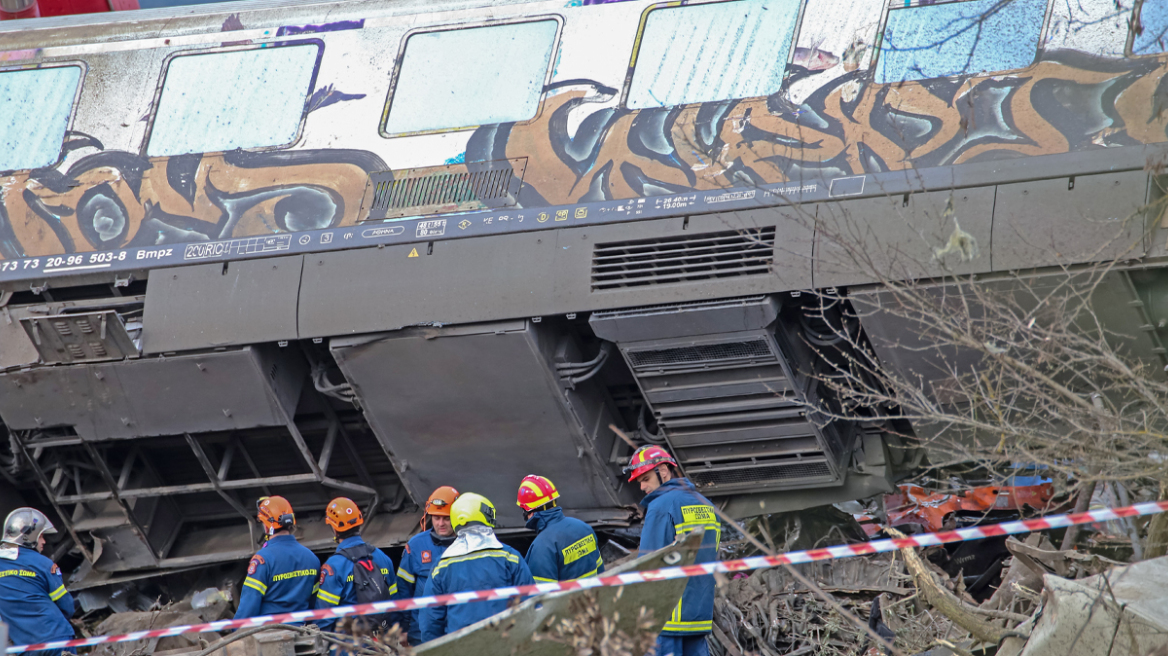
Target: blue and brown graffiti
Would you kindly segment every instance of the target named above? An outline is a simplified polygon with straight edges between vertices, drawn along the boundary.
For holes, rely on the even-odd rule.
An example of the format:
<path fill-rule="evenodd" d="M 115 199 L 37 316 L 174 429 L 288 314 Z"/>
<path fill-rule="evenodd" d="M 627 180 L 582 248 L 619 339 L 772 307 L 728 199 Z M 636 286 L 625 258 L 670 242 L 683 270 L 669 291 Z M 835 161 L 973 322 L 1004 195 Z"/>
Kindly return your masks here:
<path fill-rule="evenodd" d="M 523 208 L 655 196 L 693 191 L 946 166 L 1167 142 L 1168 134 L 1168 57 L 1106 58 L 1067 50 L 1046 52 L 1037 64 L 1011 75 L 950 78 L 893 84 L 874 84 L 865 70 L 852 70 L 824 83 L 801 103 L 789 102 L 787 88 L 769 97 L 640 110 L 612 107 L 617 90 L 586 79 L 554 83 L 537 120 L 479 127 L 468 138 L 465 163 L 526 158 L 526 169 L 518 201 Z M 0 257 L 8 258 L 285 233 L 358 223 L 366 217 L 369 173 L 390 169 L 377 155 L 361 150 L 294 150 L 227 153 L 156 158 L 106 149 L 92 137 L 72 132 L 62 152 L 65 163 L 0 178 Z M 342 94 L 329 85 L 310 97 L 308 110 L 340 103 L 340 112 L 359 94 Z M 788 86 L 819 71 L 795 66 Z M 573 112 L 588 113 L 572 131 Z M 466 164 L 454 163 L 451 170 L 466 170 Z"/>
<path fill-rule="evenodd" d="M 148 159 L 132 153 L 100 150 L 102 145 L 92 138 L 74 133 L 65 146 L 65 152 L 91 148 L 100 149 L 63 168 L 58 165 L 4 178 L 4 201 L 0 208 L 0 254 L 5 258 L 89 251 L 302 231 L 356 223 L 369 173 L 387 168 L 380 158 L 363 151 L 333 150 L 250 153 L 238 151 L 212 155 L 190 155 Z"/>

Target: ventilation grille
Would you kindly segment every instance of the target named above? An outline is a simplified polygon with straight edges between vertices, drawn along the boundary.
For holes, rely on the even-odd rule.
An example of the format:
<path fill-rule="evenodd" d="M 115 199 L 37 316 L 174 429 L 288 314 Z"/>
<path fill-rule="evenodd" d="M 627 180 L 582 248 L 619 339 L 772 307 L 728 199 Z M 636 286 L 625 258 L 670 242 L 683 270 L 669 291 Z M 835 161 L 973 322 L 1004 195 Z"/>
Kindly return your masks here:
<path fill-rule="evenodd" d="M 755 275 L 764 275 L 771 272 L 774 258 L 775 227 L 766 227 L 670 238 L 597 244 L 594 251 L 591 282 L 593 291 L 630 287 L 638 287 Z"/>
<path fill-rule="evenodd" d="M 138 356 L 138 349 L 130 337 L 122 320 L 113 309 L 98 312 L 52 317 L 26 317 L 19 320 L 45 364 L 55 364 L 124 358 Z"/>
<path fill-rule="evenodd" d="M 664 314 L 674 316 L 681 313 L 689 313 L 701 311 L 719 311 L 746 306 L 766 304 L 768 300 L 767 296 L 759 295 L 755 296 L 659 305 L 593 312 L 590 317 L 590 321 L 599 321 L 613 319 L 628 319 L 661 315 Z"/>
<path fill-rule="evenodd" d="M 805 461 L 798 461 L 759 464 L 738 468 L 699 469 L 690 467 L 686 472 L 698 488 L 722 488 L 742 486 L 753 487 L 761 486 L 770 487 L 782 482 L 783 487 L 796 487 L 827 482 L 835 482 L 836 477 L 827 461 Z"/>
<path fill-rule="evenodd" d="M 680 365 L 685 365 L 722 366 L 735 365 L 756 362 L 761 360 L 772 361 L 776 359 L 767 341 L 761 338 L 756 340 L 701 344 L 655 350 L 627 350 L 627 358 L 635 370 L 660 369 Z"/>
<path fill-rule="evenodd" d="M 368 219 L 381 219 L 439 213 L 510 207 L 516 205 L 526 163 L 526 157 L 517 159 L 371 173 L 370 184 L 373 188 L 372 202 Z"/>

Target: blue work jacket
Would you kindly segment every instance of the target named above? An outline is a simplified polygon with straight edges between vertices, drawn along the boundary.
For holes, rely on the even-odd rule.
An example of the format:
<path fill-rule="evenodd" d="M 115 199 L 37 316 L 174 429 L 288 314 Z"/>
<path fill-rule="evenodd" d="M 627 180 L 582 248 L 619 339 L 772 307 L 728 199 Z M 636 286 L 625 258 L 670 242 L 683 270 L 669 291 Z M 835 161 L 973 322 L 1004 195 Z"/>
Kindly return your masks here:
<path fill-rule="evenodd" d="M 424 592 L 426 596 L 513 586 L 529 585 L 534 583 L 530 570 L 518 551 L 504 544 L 501 548 L 484 549 L 459 556 L 443 558 L 433 570 Z M 423 641 L 429 641 L 456 631 L 507 609 L 509 599 L 497 599 L 447 606 L 434 606 L 421 609 L 419 614 Z"/>
<path fill-rule="evenodd" d="M 21 547 L 10 547 L 7 552 L 16 554 L 15 558 L 0 557 L 0 617 L 8 625 L 9 639 L 15 645 L 74 639 L 74 629 L 68 620 L 75 612 L 74 600 L 65 587 L 60 569 L 48 558 L 32 549 Z"/>
<path fill-rule="evenodd" d="M 535 512 L 526 524 L 528 528 L 536 530 L 537 534 L 527 552 L 526 561 L 535 580 L 541 582 L 563 581 L 593 576 L 604 571 L 602 558 L 598 546 L 597 536 L 590 526 L 578 519 L 565 516 L 561 507 Z"/>
<path fill-rule="evenodd" d="M 401 562 L 397 571 L 398 599 L 408 599 L 423 594 L 432 570 L 438 563 L 446 549 L 455 539 L 454 534 L 448 538 L 441 538 L 431 530 L 416 535 L 411 538 L 404 549 Z M 402 623 L 411 645 L 419 645 L 422 641 L 421 625 L 419 618 L 420 610 L 413 610 L 403 614 Z"/>
<path fill-rule="evenodd" d="M 321 567 L 318 589 L 314 606 L 316 609 L 357 604 L 357 600 L 353 582 L 353 573 L 354 563 L 339 553 L 334 553 Z M 397 594 L 395 570 L 390 558 L 378 549 L 374 549 L 372 559 L 384 577 L 391 596 Z M 366 543 L 360 536 L 352 536 L 340 542 L 338 550 L 351 548 Z M 333 631 L 337 619 L 316 620 L 317 625 L 323 630 Z M 390 614 L 395 619 L 397 614 Z"/>
<path fill-rule="evenodd" d="M 700 527 L 707 529 L 694 562 L 701 563 L 716 561 L 721 528 L 711 503 L 699 493 L 687 478 L 670 479 L 639 502 L 647 509 L 641 535 L 640 556 L 650 553 L 673 543 L 676 537 Z M 682 597 L 663 629 L 663 633 L 678 635 L 690 635 L 711 632 L 715 586 L 714 576 L 708 575 L 690 578 Z"/>
<path fill-rule="evenodd" d="M 290 534 L 271 537 L 251 559 L 241 593 L 235 619 L 306 610 L 311 609 L 313 593 L 318 577 L 320 561 L 310 550 L 303 546 Z"/>

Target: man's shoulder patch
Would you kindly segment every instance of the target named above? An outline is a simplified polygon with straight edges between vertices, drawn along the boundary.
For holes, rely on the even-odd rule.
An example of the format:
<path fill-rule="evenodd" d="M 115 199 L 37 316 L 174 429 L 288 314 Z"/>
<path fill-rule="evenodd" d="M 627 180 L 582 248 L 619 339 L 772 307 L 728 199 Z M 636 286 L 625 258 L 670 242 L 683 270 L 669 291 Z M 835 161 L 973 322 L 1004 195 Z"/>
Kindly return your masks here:
<path fill-rule="evenodd" d="M 412 553 L 410 547 L 409 543 L 407 543 L 404 549 L 406 553 Z"/>
<path fill-rule="evenodd" d="M 250 560 L 248 570 L 248 574 L 251 575 L 256 573 L 258 566 L 264 562 L 262 557 L 257 554 Z"/>
<path fill-rule="evenodd" d="M 60 573 L 60 570 L 57 564 L 53 563 L 51 566 L 50 571 L 51 574 L 56 575 Z"/>
<path fill-rule="evenodd" d="M 426 564 L 431 563 L 432 559 L 432 552 L 429 550 L 424 550 L 421 554 L 421 563 Z"/>

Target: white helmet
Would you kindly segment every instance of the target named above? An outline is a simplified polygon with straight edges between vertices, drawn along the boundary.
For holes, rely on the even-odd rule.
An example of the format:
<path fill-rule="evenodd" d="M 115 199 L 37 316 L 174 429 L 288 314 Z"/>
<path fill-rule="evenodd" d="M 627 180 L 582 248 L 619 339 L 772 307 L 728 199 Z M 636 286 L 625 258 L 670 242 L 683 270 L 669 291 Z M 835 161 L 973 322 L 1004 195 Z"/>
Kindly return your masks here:
<path fill-rule="evenodd" d="M 43 513 L 33 508 L 26 507 L 13 510 L 4 521 L 2 541 L 8 543 L 35 549 L 41 535 L 54 534 L 58 532 L 53 525 Z"/>

